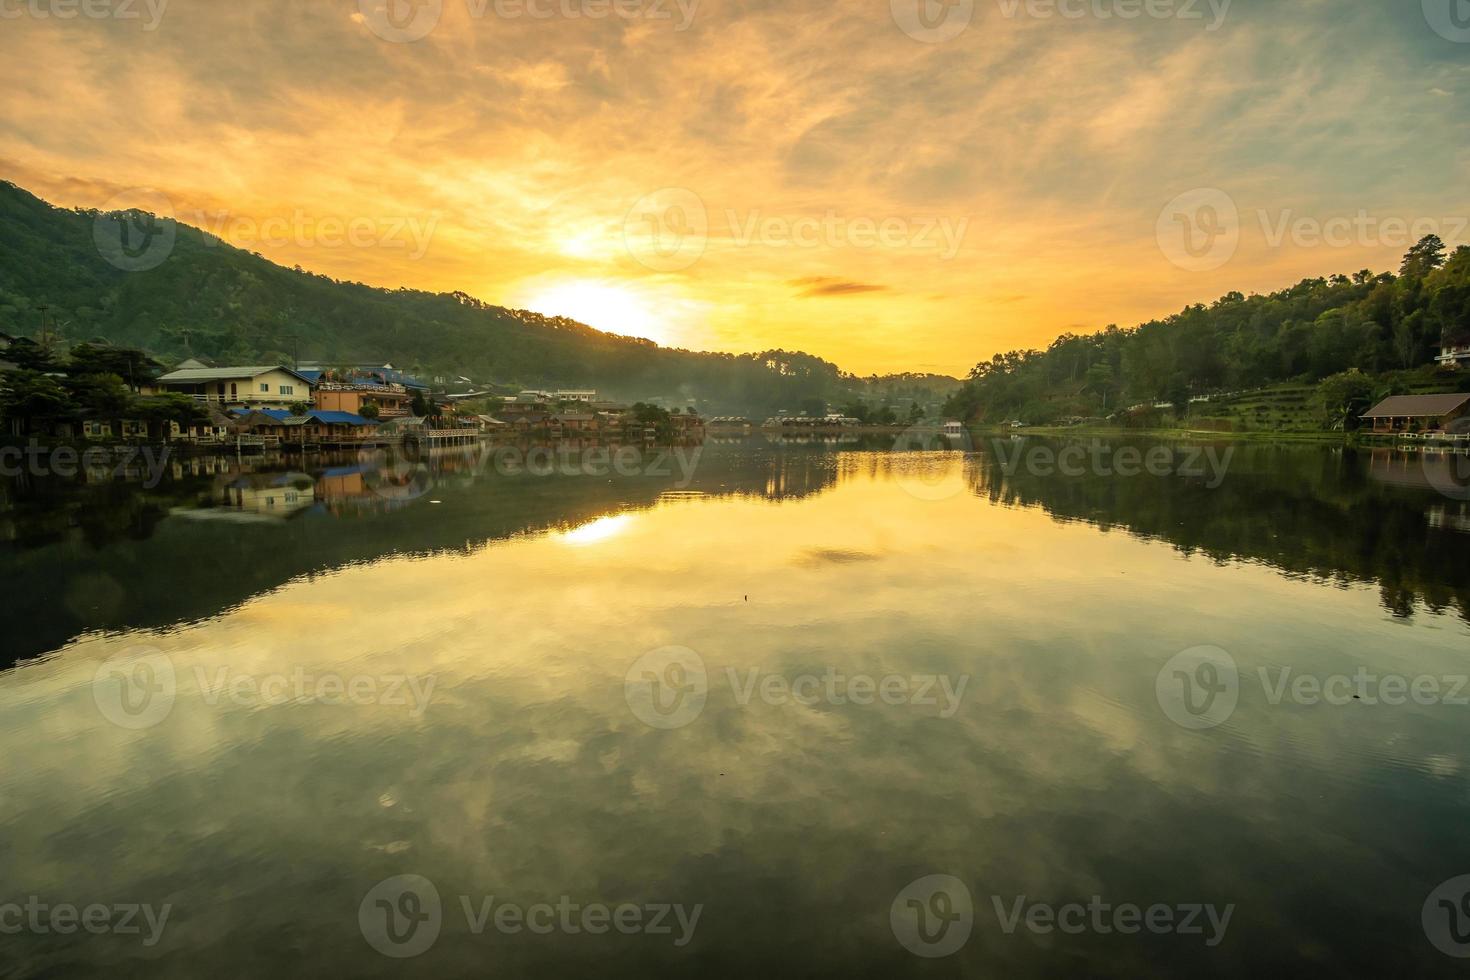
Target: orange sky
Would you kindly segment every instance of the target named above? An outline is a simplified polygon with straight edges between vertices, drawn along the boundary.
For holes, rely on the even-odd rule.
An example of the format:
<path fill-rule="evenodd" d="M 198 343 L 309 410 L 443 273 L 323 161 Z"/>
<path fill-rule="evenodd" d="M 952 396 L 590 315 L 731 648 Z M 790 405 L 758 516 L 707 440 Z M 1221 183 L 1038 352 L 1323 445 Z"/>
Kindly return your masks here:
<path fill-rule="evenodd" d="M 1199 0 L 1200 17 L 1118 18 L 1116 0 L 1075 1 L 1068 18 L 1017 0 L 770 2 L 756 0 L 470 0 L 314 0 L 310 3 L 137 0 L 139 18 L 38 16 L 53 0 L 0 0 L 0 175 L 63 206 L 128 205 L 142 187 L 160 190 L 178 216 L 281 263 L 379 285 L 465 291 L 494 303 L 574 316 L 599 327 L 702 350 L 807 349 L 858 373 L 918 370 L 959 374 L 996 351 L 1045 344 L 1058 333 L 1134 323 L 1231 290 L 1271 290 L 1308 275 L 1393 267 L 1413 236 L 1429 229 L 1456 244 L 1470 212 L 1469 45 L 1431 22 L 1417 5 Z"/>

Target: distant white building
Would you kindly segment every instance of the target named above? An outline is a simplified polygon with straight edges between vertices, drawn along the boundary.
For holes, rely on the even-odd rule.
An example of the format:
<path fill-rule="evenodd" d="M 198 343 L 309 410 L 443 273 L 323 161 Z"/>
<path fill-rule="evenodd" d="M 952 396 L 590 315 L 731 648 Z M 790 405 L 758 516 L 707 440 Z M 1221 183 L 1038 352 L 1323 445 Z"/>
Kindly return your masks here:
<path fill-rule="evenodd" d="M 1470 363 L 1470 344 L 1459 344 L 1457 345 L 1442 345 L 1440 354 L 1435 359 L 1437 363 L 1448 366 L 1453 365 Z"/>
<path fill-rule="evenodd" d="M 554 398 L 558 400 L 584 402 L 590 403 L 596 400 L 597 390 L 559 390 L 554 393 Z"/>

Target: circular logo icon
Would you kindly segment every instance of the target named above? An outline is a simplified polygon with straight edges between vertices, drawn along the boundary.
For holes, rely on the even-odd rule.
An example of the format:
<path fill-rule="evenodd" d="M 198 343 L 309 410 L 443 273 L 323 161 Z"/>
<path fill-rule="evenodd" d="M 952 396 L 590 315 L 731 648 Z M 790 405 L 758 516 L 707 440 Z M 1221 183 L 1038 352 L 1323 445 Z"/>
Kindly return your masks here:
<path fill-rule="evenodd" d="M 93 222 L 94 243 L 100 255 L 111 265 L 126 272 L 140 272 L 152 270 L 162 264 L 172 252 L 176 243 L 177 227 L 173 205 L 168 197 L 157 191 L 141 188 L 122 192 L 105 203 Z"/>
<path fill-rule="evenodd" d="M 921 500 L 936 501 L 950 499 L 966 490 L 961 454 L 972 451 L 974 447 L 969 431 L 962 426 L 956 431 L 947 431 L 942 427 L 915 425 L 905 429 L 894 439 L 893 452 L 899 455 L 894 458 L 896 481 L 906 492 Z M 955 455 L 929 455 L 950 452 L 954 451 Z"/>
<path fill-rule="evenodd" d="M 973 19 L 975 4 L 974 0 L 890 0 L 890 9 L 893 20 L 901 30 L 911 38 L 924 43 L 943 43 L 955 38 L 965 31 Z"/>
<path fill-rule="evenodd" d="M 385 40 L 397 43 L 408 43 L 420 40 L 428 35 L 438 24 L 443 14 L 443 0 L 357 0 L 364 22 L 373 33 Z"/>
<path fill-rule="evenodd" d="M 1432 487 L 1446 497 L 1459 501 L 1470 501 L 1470 454 L 1458 443 L 1454 448 L 1441 451 L 1427 449 L 1421 453 L 1421 463 L 1427 480 Z M 1470 434 L 1470 415 L 1453 420 L 1445 429 L 1446 434 L 1460 436 Z"/>
<path fill-rule="evenodd" d="M 1436 949 L 1448 956 L 1461 959 L 1470 958 L 1470 874 L 1453 877 L 1440 884 L 1427 897 L 1421 910 L 1421 921 L 1425 934 Z"/>
<path fill-rule="evenodd" d="M 903 947 L 915 955 L 926 958 L 938 958 L 951 955 L 964 946 L 972 931 L 974 919 L 973 903 L 969 890 L 961 880 L 951 875 L 935 874 L 915 880 L 898 893 L 890 908 L 890 923 L 894 936 Z"/>
<path fill-rule="evenodd" d="M 437 940 L 442 924 L 442 906 L 438 891 L 430 880 L 420 875 L 406 874 L 386 879 L 375 886 L 364 896 L 359 907 L 359 924 L 362 935 L 373 948 L 385 956 L 401 959 L 415 957 L 427 951 Z"/>
<path fill-rule="evenodd" d="M 421 439 L 413 427 L 397 427 L 390 423 L 379 430 L 381 436 L 387 436 L 388 445 L 359 450 L 358 461 L 363 471 L 363 483 L 378 497 L 395 502 L 407 502 L 423 497 L 434 488 L 435 482 L 432 470 L 422 458 L 423 448 Z"/>
<path fill-rule="evenodd" d="M 683 646 L 667 646 L 646 653 L 635 661 L 625 674 L 625 700 L 636 717 L 652 727 L 666 730 L 683 727 L 694 721 L 702 712 L 708 695 L 708 675 L 703 660 L 695 651 Z"/>
<path fill-rule="evenodd" d="M 1422 0 L 1423 13 L 1427 23 L 1435 33 L 1448 40 L 1457 43 L 1470 43 L 1470 0 Z"/>
<path fill-rule="evenodd" d="M 642 265 L 654 271 L 673 272 L 690 267 L 702 257 L 708 242 L 708 214 L 702 199 L 692 191 L 684 188 L 666 188 L 642 196 L 626 214 L 624 225 L 624 242 L 629 255 Z"/>
<path fill-rule="evenodd" d="M 93 697 L 99 712 L 109 721 L 123 728 L 137 730 L 149 728 L 160 723 L 171 713 L 176 697 L 176 677 L 173 662 L 167 655 L 151 646 L 124 651 L 107 659 L 95 671 L 93 681 Z"/>
<path fill-rule="evenodd" d="M 1156 676 L 1156 697 L 1166 716 L 1181 727 L 1198 730 L 1212 728 L 1224 723 L 1236 709 L 1239 693 L 1239 676 L 1235 662 L 1228 652 L 1216 646 L 1196 646 L 1180 652 L 1169 659 Z"/>
<path fill-rule="evenodd" d="M 1238 210 L 1232 198 L 1223 191 L 1215 188 L 1198 188 L 1179 195 L 1169 202 L 1159 214 L 1156 225 L 1156 237 L 1160 250 L 1171 263 L 1184 270 L 1194 272 L 1210 271 L 1222 267 L 1234 256 L 1239 244 L 1241 230 Z"/>

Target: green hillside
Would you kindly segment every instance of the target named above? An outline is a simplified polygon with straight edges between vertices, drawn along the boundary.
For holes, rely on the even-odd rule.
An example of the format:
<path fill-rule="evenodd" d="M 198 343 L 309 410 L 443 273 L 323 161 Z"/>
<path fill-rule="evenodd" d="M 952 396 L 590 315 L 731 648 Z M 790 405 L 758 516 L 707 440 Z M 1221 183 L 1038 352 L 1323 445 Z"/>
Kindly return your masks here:
<path fill-rule="evenodd" d="M 1365 377 L 1356 396 L 1464 389 L 1464 372 L 1437 368 L 1433 361 L 1442 343 L 1470 343 L 1470 246 L 1462 246 L 1446 259 L 1444 243 L 1431 235 L 1409 250 L 1397 274 L 1368 272 L 1309 279 L 1275 293 L 1247 296 L 1233 291 L 1210 305 L 1195 304 L 1171 316 L 1124 330 L 1114 326 L 1090 335 L 1065 334 L 1044 350 L 1011 351 L 978 364 L 946 409 L 959 417 L 988 422 L 1020 419 L 1037 425 L 1071 417 L 1119 417 L 1134 407 L 1169 403 L 1194 426 L 1242 431 L 1322 429 L 1323 411 L 1315 395 L 1322 379 L 1357 371 Z"/>
<path fill-rule="evenodd" d="M 52 327 L 67 344 L 97 338 L 146 349 L 168 362 L 192 355 L 233 363 L 287 362 L 296 350 L 302 359 L 335 362 L 386 360 L 421 373 L 461 374 L 509 385 L 595 386 L 613 397 L 695 399 L 711 411 L 792 412 L 816 398 L 834 404 L 892 389 L 842 373 L 834 364 L 808 354 L 780 351 L 735 355 L 666 349 L 647 341 L 604 333 L 578 322 L 486 304 L 465 294 L 380 289 L 280 266 L 187 225 L 161 219 L 160 230 L 175 236 L 171 252 L 154 268 L 130 272 L 106 260 L 94 234 L 100 223 L 117 238 L 116 219 L 94 211 L 58 209 L 10 183 L 0 182 L 0 331 L 35 337 L 46 305 Z M 935 391 L 942 400 L 959 382 L 938 376 L 906 376 L 900 384 Z M 128 214 L 132 229 L 141 228 L 147 216 Z"/>

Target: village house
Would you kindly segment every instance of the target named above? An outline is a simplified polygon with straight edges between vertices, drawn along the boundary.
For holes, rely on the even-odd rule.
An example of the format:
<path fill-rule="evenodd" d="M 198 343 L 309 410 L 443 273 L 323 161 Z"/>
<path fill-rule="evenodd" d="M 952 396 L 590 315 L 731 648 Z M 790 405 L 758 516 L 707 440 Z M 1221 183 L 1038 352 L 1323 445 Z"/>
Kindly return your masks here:
<path fill-rule="evenodd" d="M 506 421 L 511 430 L 520 435 L 547 431 L 550 427 L 548 421 L 550 414 L 543 412 L 525 412 L 511 415 Z"/>
<path fill-rule="evenodd" d="M 587 433 L 597 430 L 597 417 L 590 413 L 562 413 L 553 417 L 551 421 L 552 426 L 563 432 Z"/>
<path fill-rule="evenodd" d="M 311 506 L 315 501 L 313 478 L 307 473 L 246 473 L 222 489 L 221 502 L 244 512 L 282 519 Z"/>
<path fill-rule="evenodd" d="M 1443 432 L 1456 420 L 1466 416 L 1470 409 L 1470 393 L 1453 393 L 1455 394 L 1398 395 L 1386 398 L 1360 417 L 1371 422 L 1374 433 L 1423 432 Z"/>
<path fill-rule="evenodd" d="M 701 417 L 691 414 L 672 414 L 670 418 L 676 432 L 679 436 L 692 436 L 702 434 L 705 427 L 704 421 Z"/>
<path fill-rule="evenodd" d="M 168 422 L 170 440 L 201 444 L 223 443 L 227 441 L 234 427 L 235 420 L 217 406 L 211 404 L 207 409 L 207 418 L 183 425 L 176 421 Z"/>
<path fill-rule="evenodd" d="M 373 442 L 378 432 L 378 423 L 374 420 L 350 413 L 320 410 L 312 411 L 300 416 L 291 415 L 288 411 L 273 409 L 255 409 L 242 414 L 237 423 L 240 430 L 256 435 L 279 440 L 283 446 L 333 444 L 347 444 Z"/>
<path fill-rule="evenodd" d="M 286 408 L 298 402 L 310 402 L 312 398 L 312 382 L 308 377 L 294 370 L 278 366 L 246 366 L 215 368 L 185 368 L 160 376 L 153 385 L 158 391 L 183 393 L 199 401 L 231 407 L 259 407 Z"/>
<path fill-rule="evenodd" d="M 149 439 L 149 427 L 147 422 L 135 419 L 103 420 L 88 419 L 81 422 L 81 431 L 83 438 L 91 440 L 105 439 L 144 440 Z"/>
<path fill-rule="evenodd" d="M 404 385 L 355 380 L 346 382 L 330 381 L 319 381 L 313 392 L 313 403 L 316 409 L 362 415 L 365 408 L 376 417 L 383 420 L 410 416 L 412 396 Z"/>

